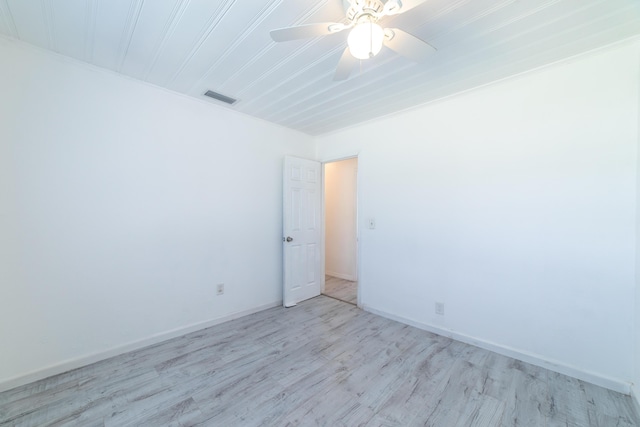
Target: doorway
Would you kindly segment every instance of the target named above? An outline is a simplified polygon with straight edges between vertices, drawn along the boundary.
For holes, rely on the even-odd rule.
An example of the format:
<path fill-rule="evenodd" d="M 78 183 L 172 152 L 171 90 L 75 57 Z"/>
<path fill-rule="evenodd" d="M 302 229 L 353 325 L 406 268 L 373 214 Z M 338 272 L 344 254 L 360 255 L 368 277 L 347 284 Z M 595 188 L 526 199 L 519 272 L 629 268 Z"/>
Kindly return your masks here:
<path fill-rule="evenodd" d="M 355 157 L 324 164 L 324 197 L 325 221 L 324 225 L 325 243 L 325 282 L 323 294 L 336 299 L 356 305 L 358 304 L 358 232 L 357 209 L 357 181 L 358 159 Z"/>

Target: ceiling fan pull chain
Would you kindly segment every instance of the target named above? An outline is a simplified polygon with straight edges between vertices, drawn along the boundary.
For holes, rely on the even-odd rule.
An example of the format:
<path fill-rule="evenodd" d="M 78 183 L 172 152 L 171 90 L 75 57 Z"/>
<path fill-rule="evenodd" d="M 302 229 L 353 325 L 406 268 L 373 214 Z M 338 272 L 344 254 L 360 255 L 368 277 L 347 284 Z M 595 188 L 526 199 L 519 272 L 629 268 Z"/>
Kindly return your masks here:
<path fill-rule="evenodd" d="M 368 39 L 369 43 L 369 57 L 371 58 L 373 48 L 372 43 L 372 29 L 371 24 L 368 25 L 369 29 L 369 35 Z"/>

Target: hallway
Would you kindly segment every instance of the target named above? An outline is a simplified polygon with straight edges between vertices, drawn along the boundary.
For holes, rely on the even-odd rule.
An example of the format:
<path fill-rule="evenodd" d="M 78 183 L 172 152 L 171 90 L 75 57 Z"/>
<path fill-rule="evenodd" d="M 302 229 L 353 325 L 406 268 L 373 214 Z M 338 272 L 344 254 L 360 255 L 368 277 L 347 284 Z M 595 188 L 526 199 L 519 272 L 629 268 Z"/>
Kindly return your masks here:
<path fill-rule="evenodd" d="M 350 281 L 327 275 L 325 278 L 325 290 L 323 294 L 341 301 L 357 305 L 357 291 L 358 281 Z"/>

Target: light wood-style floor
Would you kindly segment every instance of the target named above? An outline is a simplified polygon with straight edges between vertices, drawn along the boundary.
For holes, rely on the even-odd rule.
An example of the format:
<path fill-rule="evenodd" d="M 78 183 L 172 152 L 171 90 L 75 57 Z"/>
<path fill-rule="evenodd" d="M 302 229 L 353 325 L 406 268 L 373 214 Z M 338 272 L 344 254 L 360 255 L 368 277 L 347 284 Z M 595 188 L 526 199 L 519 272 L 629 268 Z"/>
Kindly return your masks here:
<path fill-rule="evenodd" d="M 358 281 L 350 281 L 327 275 L 325 278 L 325 289 L 323 294 L 330 297 L 356 305 L 357 303 L 357 289 Z"/>
<path fill-rule="evenodd" d="M 460 426 L 640 426 L 640 418 L 635 413 L 630 397 L 365 312 L 352 305 L 321 296 L 289 308 L 275 308 L 120 356 L 0 394 L 0 426 L 308 426 L 423 426 L 451 427 Z"/>

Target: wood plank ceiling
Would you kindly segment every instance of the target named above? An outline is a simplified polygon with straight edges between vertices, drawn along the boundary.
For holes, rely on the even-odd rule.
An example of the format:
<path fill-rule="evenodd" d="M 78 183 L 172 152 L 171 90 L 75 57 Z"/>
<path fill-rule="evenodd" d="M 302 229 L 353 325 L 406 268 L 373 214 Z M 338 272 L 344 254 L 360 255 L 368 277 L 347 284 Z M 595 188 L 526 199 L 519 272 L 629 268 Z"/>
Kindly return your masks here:
<path fill-rule="evenodd" d="M 209 89 L 240 100 L 229 108 L 313 135 L 319 135 L 382 116 L 537 67 L 640 34 L 640 2 L 636 0 L 430 0 L 404 14 L 383 18 L 383 26 L 401 28 L 430 43 L 438 49 L 425 63 L 417 64 L 385 48 L 375 58 L 361 62 L 359 69 L 347 81 L 333 82 L 335 67 L 346 44 L 347 32 L 306 40 L 274 43 L 268 34 L 271 29 L 316 22 L 344 21 L 343 0 L 0 0 L 0 34 L 44 48 L 178 92 L 218 104 L 202 95 Z"/>

